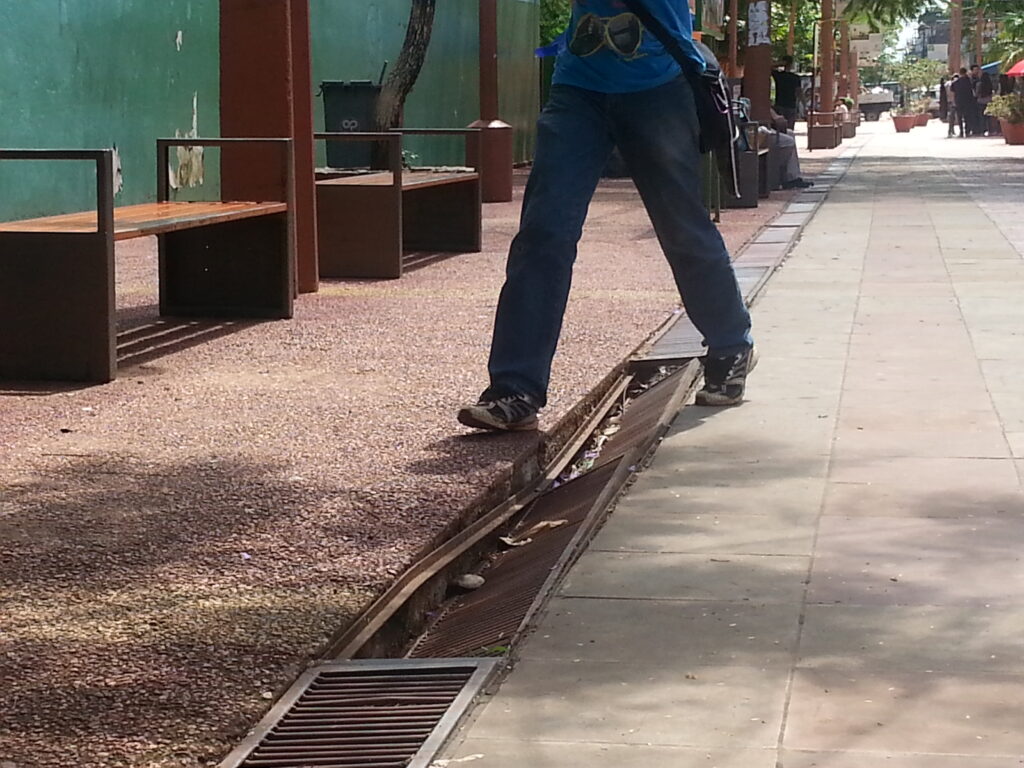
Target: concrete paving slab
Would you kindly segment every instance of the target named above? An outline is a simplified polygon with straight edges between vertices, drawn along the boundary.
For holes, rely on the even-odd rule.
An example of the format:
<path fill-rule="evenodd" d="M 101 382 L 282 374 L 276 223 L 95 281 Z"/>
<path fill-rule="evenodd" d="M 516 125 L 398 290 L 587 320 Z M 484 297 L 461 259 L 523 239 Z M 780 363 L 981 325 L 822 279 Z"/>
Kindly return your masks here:
<path fill-rule="evenodd" d="M 725 600 L 786 603 L 799 601 L 804 589 L 809 561 L 807 557 L 734 555 L 722 556 L 678 554 L 619 553 L 590 551 L 583 555 L 566 580 L 560 592 L 563 597 L 586 597 L 720 601 Z"/>
<path fill-rule="evenodd" d="M 560 660 L 523 660 L 502 687 L 500 696 L 486 705 L 471 731 L 474 738 L 484 739 L 545 740 L 555 738 L 564 741 L 721 748 L 772 748 L 778 743 L 787 671 L 738 666 L 699 667 L 638 660 L 630 663 L 584 662 L 566 664 Z"/>
<path fill-rule="evenodd" d="M 766 515 L 707 515 L 692 509 L 681 488 L 679 493 L 668 492 L 675 504 L 648 505 L 620 504 L 616 511 L 616 515 L 633 514 L 636 518 L 615 526 L 605 527 L 590 545 L 596 551 L 708 554 L 811 555 L 815 531 L 815 519 L 810 517 L 798 522 L 791 519 L 781 519 Z"/>
<path fill-rule="evenodd" d="M 1014 676 L 878 673 L 851 674 L 847 671 L 796 670 L 784 744 L 785 748 L 828 751 L 845 749 L 870 752 L 944 754 L 970 756 L 1015 756 L 1024 753 L 1024 732 L 1020 727 L 1020 712 L 1024 710 L 1024 677 Z"/>
<path fill-rule="evenodd" d="M 1011 458 L 1010 448 L 1002 431 L 998 429 L 972 431 L 959 429 L 955 430 L 932 429 L 926 430 L 851 428 L 844 419 L 836 433 L 833 454 L 840 464 L 869 461 L 879 457 L 957 458 Z"/>
<path fill-rule="evenodd" d="M 676 446 L 674 440 L 665 440 L 659 452 L 665 454 L 656 458 L 648 472 L 681 488 L 709 486 L 766 489 L 776 482 L 797 478 L 801 480 L 826 477 L 829 460 L 826 452 L 818 450 L 820 444 L 810 444 L 798 452 L 780 440 L 778 430 L 791 430 L 793 434 L 825 441 L 831 420 L 811 415 L 789 420 L 786 416 L 787 408 L 780 407 L 768 412 L 758 424 L 764 427 L 764 437 L 759 429 L 756 437 L 748 434 L 745 442 L 740 436 L 735 444 L 748 454 L 745 458 L 719 448 L 714 452 L 701 452 L 699 463 L 677 459 L 693 458 L 693 448 L 689 445 Z M 709 434 L 713 432 L 718 440 L 734 434 L 735 422 L 723 415 L 710 427 L 710 422 L 699 420 L 691 424 L 701 427 L 699 440 L 710 440 Z M 686 432 L 690 425 L 677 419 L 669 435 L 675 436 Z"/>
<path fill-rule="evenodd" d="M 812 604 L 806 608 L 798 662 L 799 667 L 829 670 L 846 670 L 853 674 L 869 670 L 925 674 L 944 673 L 1024 674 L 1024 616 L 1017 610 L 979 606 L 853 606 Z"/>
<path fill-rule="evenodd" d="M 787 209 L 786 213 L 779 216 L 771 222 L 770 226 L 782 228 L 795 227 L 799 227 L 804 225 L 811 219 L 811 212 L 798 212 Z"/>
<path fill-rule="evenodd" d="M 488 740 L 472 738 L 463 742 L 453 754 L 455 759 L 449 763 L 435 762 L 436 768 L 462 768 L 462 761 L 468 762 L 469 768 L 609 768 L 776 768 L 776 753 L 774 749 L 751 750 L 747 749 L 700 749 L 677 747 L 571 742 Z"/>
<path fill-rule="evenodd" d="M 758 244 L 767 244 L 788 243 L 794 236 L 794 231 L 790 228 L 774 228 L 768 227 L 756 236 L 754 242 Z"/>
<path fill-rule="evenodd" d="M 1024 515 L 1024 492 L 1017 490 L 1005 490 L 980 494 L 976 493 L 943 490 L 910 493 L 900 484 L 880 485 L 829 483 L 823 514 L 848 517 L 858 516 L 917 517 L 940 517 L 970 519 L 978 517 L 1009 515 Z"/>
<path fill-rule="evenodd" d="M 941 518 L 843 517 L 825 516 L 820 523 L 814 564 L 807 598 L 812 603 L 862 605 L 1024 605 L 1024 570 L 1019 542 L 1024 534 L 1024 517 L 978 517 L 967 520 Z"/>
<path fill-rule="evenodd" d="M 756 493 L 749 486 L 703 485 L 687 485 L 682 491 L 675 482 L 673 470 L 661 471 L 655 466 L 645 471 L 629 491 L 630 503 L 641 504 L 659 500 L 666 493 L 679 493 L 689 509 L 700 514 L 721 516 L 750 514 L 751 510 L 762 516 L 783 519 L 797 525 L 809 515 L 818 513 L 821 508 L 826 486 L 824 479 L 812 480 L 802 477 L 783 477 L 756 483 Z"/>
<path fill-rule="evenodd" d="M 942 431 L 953 430 L 967 430 L 984 431 L 999 430 L 1000 424 L 997 415 L 993 409 L 982 404 L 969 407 L 961 407 L 955 410 L 929 406 L 925 400 L 918 407 L 907 408 L 881 403 L 875 406 L 841 406 L 839 421 L 840 427 L 880 430 L 918 430 L 923 428 Z"/>
<path fill-rule="evenodd" d="M 521 652 L 521 658 L 546 660 L 624 662 L 643 659 L 653 663 L 661 662 L 667 670 L 681 665 L 689 668 L 705 666 L 789 667 L 796 647 L 799 606 L 752 605 L 729 602 L 682 603 L 675 601 L 574 598 L 556 598 L 549 605 L 541 628 L 532 633 Z"/>
<path fill-rule="evenodd" d="M 984 402 L 989 390 L 984 378 L 976 369 L 965 369 L 961 367 L 942 369 L 909 365 L 898 367 L 894 366 L 856 365 L 846 370 L 844 389 L 849 393 L 864 391 L 876 392 L 880 401 L 891 392 L 941 390 L 947 393 L 955 393 L 961 396 L 963 402 Z"/>
<path fill-rule="evenodd" d="M 929 492 L 934 493 L 953 492 L 957 491 L 982 495 L 990 492 L 1019 490 L 1020 484 L 1010 460 L 996 459 L 929 458 L 906 457 L 883 457 L 868 461 L 833 461 L 829 478 L 836 483 L 853 483 L 902 486 L 909 493 Z"/>
<path fill-rule="evenodd" d="M 845 752 L 806 752 L 786 749 L 782 751 L 782 764 L 786 768 L 1021 768 L 1021 760 L 1016 757 L 980 757 L 961 755 L 944 755 L 932 753 L 917 754 L 851 751 Z"/>

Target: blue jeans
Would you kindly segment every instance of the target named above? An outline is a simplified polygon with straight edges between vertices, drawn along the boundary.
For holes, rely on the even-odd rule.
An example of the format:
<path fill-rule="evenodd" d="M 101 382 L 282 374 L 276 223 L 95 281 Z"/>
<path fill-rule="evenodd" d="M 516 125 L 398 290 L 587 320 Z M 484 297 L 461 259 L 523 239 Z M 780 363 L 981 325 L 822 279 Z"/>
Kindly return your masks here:
<path fill-rule="evenodd" d="M 657 88 L 625 94 L 606 94 L 556 84 L 539 119 L 535 160 L 525 193 L 519 232 L 511 244 L 506 271 L 506 281 L 499 297 L 489 364 L 491 384 L 484 396 L 528 395 L 540 405 L 545 404 L 551 368 L 571 284 L 572 270 L 588 207 L 613 148 L 617 145 L 641 196 L 671 269 L 687 312 L 713 354 L 733 354 L 751 346 L 750 319 L 738 287 L 727 249 L 702 202 L 698 125 L 690 83 L 682 78 Z"/>

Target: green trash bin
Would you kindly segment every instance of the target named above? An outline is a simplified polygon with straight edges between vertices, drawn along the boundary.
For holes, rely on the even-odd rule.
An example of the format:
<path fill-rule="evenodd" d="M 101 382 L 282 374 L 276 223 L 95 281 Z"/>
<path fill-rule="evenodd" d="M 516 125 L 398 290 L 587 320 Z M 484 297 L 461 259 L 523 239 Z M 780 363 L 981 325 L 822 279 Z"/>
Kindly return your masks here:
<path fill-rule="evenodd" d="M 368 132 L 374 130 L 377 105 L 381 91 L 381 85 L 365 79 L 365 81 L 325 81 L 320 84 L 320 94 L 324 100 L 325 131 L 330 132 Z M 366 142 L 334 142 L 327 142 L 326 155 L 327 165 L 333 168 L 362 168 L 371 166 L 374 143 Z"/>

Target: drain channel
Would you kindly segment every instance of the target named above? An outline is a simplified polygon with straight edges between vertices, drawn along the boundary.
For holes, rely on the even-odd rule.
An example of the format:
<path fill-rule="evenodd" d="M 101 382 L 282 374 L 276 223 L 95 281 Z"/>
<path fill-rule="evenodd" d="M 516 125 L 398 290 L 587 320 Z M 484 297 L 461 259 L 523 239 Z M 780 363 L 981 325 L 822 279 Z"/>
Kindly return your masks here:
<path fill-rule="evenodd" d="M 559 558 L 569 545 L 618 465 L 613 463 L 555 489 L 534 502 L 523 517 L 520 530 L 538 529 L 545 524 L 561 524 L 556 527 L 543 528 L 529 540 L 501 555 L 483 573 L 486 580 L 483 586 L 449 605 L 436 622 L 416 642 L 409 655 L 418 658 L 443 658 L 455 656 L 504 656 L 530 616 L 532 607 Z"/>
<path fill-rule="evenodd" d="M 354 661 L 318 666 L 303 674 L 239 747 L 220 764 L 226 768 L 426 768 L 496 667 L 493 661 L 474 659 L 442 661 Z"/>
<path fill-rule="evenodd" d="M 612 413 L 597 429 L 589 444 L 585 445 L 565 473 L 561 484 L 541 495 L 526 508 L 511 537 L 505 537 L 511 548 L 498 554 L 479 570 L 486 580 L 480 588 L 443 606 L 433 624 L 412 645 L 407 655 L 416 658 L 439 658 L 455 656 L 507 656 L 606 517 L 611 505 L 672 420 L 697 377 L 696 364 L 670 374 L 650 387 L 639 385 L 620 413 Z"/>

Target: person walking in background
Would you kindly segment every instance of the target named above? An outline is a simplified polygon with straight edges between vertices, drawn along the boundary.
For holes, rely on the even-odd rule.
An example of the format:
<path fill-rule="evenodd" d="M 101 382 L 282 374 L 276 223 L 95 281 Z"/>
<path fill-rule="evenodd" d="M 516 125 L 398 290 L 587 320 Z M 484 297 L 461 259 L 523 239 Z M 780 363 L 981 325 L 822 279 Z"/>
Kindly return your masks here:
<path fill-rule="evenodd" d="M 799 105 L 802 83 L 800 76 L 791 71 L 793 66 L 793 58 L 785 55 L 772 71 L 772 76 L 775 86 L 775 94 L 774 111 L 786 119 L 790 130 L 794 130 L 796 122 L 799 116 Z"/>
<path fill-rule="evenodd" d="M 642 198 L 688 314 L 707 344 L 704 387 L 697 394 L 698 405 L 734 405 L 742 402 L 747 374 L 755 364 L 750 320 L 723 239 L 702 203 L 698 120 L 692 87 L 675 60 L 633 13 L 625 13 L 619 0 L 573 2 L 567 49 L 558 55 L 550 98 L 539 119 L 535 158 L 524 196 L 519 232 L 512 242 L 496 313 L 488 368 L 490 383 L 476 403 L 459 409 L 456 419 L 468 427 L 496 431 L 537 429 L 539 411 L 546 403 L 550 374 L 569 294 L 573 266 L 588 207 L 610 153 L 617 145 Z M 643 0 L 652 15 L 667 29 L 698 73 L 705 69 L 706 63 L 692 41 L 691 15 L 685 0 Z"/>
<path fill-rule="evenodd" d="M 991 135 L 995 132 L 993 128 L 994 119 L 984 113 L 994 94 L 993 84 L 990 76 L 976 65 L 974 66 L 978 73 L 975 87 L 978 107 L 978 133 Z"/>
<path fill-rule="evenodd" d="M 948 117 L 949 99 L 949 95 L 947 91 L 947 82 L 944 77 L 940 81 L 938 92 L 939 106 L 939 119 L 945 122 Z"/>
<path fill-rule="evenodd" d="M 954 95 L 954 102 L 960 128 L 960 136 L 965 137 L 971 133 L 975 122 L 975 114 L 977 110 L 977 105 L 972 78 L 968 74 L 967 69 L 962 67 L 959 72 L 959 76 L 955 78 L 951 87 Z"/>
<path fill-rule="evenodd" d="M 956 129 L 959 125 L 960 131 L 960 136 L 964 132 L 956 105 L 953 85 L 960 75 L 954 74 L 948 83 L 944 83 L 941 87 L 940 111 L 943 99 L 945 103 L 946 114 L 945 118 L 948 126 L 947 137 L 952 137 L 956 136 Z"/>

